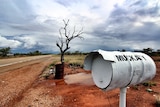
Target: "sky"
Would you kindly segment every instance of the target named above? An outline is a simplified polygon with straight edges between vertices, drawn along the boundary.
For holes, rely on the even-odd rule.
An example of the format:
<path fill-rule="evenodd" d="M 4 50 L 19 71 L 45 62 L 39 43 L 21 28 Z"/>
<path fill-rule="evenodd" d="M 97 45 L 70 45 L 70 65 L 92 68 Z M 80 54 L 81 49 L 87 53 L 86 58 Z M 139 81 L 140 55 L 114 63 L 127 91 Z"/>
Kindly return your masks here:
<path fill-rule="evenodd" d="M 0 0 L 0 48 L 11 47 L 12 52 L 16 52 L 23 53 L 38 50 L 42 52 L 53 53 L 58 53 L 59 49 L 56 45 L 56 43 L 59 39 L 59 29 L 64 26 L 63 20 L 69 20 L 69 30 L 73 31 L 75 25 L 77 32 L 83 27 L 83 34 L 81 35 L 84 39 L 77 38 L 70 43 L 70 51 L 75 51 L 88 52 L 99 49 L 108 50 L 141 50 L 145 48 L 151 48 L 155 50 L 160 49 L 160 0 Z"/>

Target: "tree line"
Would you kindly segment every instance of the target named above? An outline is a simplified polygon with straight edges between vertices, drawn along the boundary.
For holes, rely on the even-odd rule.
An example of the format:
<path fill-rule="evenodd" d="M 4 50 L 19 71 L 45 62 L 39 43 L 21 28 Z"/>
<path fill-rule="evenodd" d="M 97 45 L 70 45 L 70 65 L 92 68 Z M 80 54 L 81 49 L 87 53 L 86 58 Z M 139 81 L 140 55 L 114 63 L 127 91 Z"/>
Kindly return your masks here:
<path fill-rule="evenodd" d="M 11 48 L 9 47 L 5 47 L 7 48 L 1 48 L 0 51 L 0 55 L 1 57 L 5 57 L 9 54 L 11 53 Z"/>
<path fill-rule="evenodd" d="M 0 48 L 0 57 L 15 56 L 30 56 L 41 55 L 45 55 L 45 53 L 43 53 L 38 50 L 32 52 L 24 53 L 16 53 L 12 54 L 11 49 L 10 47 L 5 47 L 7 48 Z M 154 49 L 150 48 L 145 48 L 141 50 L 134 50 L 134 52 L 141 52 L 146 54 L 150 56 L 160 56 L 160 49 L 159 49 L 155 51 Z M 68 51 L 64 54 L 67 55 L 86 55 L 89 53 L 85 52 L 76 51 L 72 52 Z M 120 51 L 124 52 L 127 50 L 123 49 L 121 50 L 117 50 Z"/>
<path fill-rule="evenodd" d="M 156 50 L 155 50 L 151 48 L 145 48 L 141 50 L 135 50 L 132 52 L 141 52 L 146 54 L 150 56 L 160 56 L 160 49 Z M 125 52 L 127 50 L 123 49 L 121 50 L 116 50 L 118 51 Z"/>
<path fill-rule="evenodd" d="M 14 55 L 11 51 L 11 48 L 9 47 L 5 47 L 7 48 L 0 48 L 0 57 L 4 57 L 15 56 L 30 56 L 41 55 L 45 55 L 43 53 L 37 50 L 32 52 L 26 53 L 14 53 Z"/>
<path fill-rule="evenodd" d="M 64 54 L 67 55 L 87 55 L 88 53 L 89 52 L 84 52 L 76 51 L 72 52 L 68 51 Z M 59 52 L 59 54 L 60 54 L 60 53 Z"/>

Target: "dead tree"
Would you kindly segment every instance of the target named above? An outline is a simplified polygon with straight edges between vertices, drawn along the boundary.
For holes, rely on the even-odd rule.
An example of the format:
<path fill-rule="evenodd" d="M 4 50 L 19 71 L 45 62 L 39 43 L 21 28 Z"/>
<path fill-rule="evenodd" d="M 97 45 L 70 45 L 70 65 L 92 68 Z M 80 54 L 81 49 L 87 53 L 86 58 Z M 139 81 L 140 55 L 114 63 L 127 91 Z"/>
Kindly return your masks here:
<path fill-rule="evenodd" d="M 59 30 L 59 35 L 60 33 L 59 39 L 60 40 L 56 42 L 56 44 L 60 50 L 61 58 L 60 57 L 61 64 L 64 64 L 64 56 L 66 51 L 70 49 L 70 46 L 69 45 L 72 40 L 76 38 L 84 39 L 83 38 L 81 35 L 83 34 L 83 28 L 82 28 L 78 31 L 76 31 L 76 27 L 74 25 L 73 31 L 69 30 L 68 26 L 69 28 L 69 20 L 65 21 L 66 20 L 63 20 L 64 24 L 64 27 L 61 27 Z"/>

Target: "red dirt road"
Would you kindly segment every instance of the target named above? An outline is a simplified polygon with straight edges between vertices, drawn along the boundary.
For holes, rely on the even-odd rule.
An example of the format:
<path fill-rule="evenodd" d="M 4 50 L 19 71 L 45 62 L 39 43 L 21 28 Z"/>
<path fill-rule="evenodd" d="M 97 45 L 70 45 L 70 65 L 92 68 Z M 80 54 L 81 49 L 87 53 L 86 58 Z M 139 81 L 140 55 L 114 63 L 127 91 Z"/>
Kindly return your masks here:
<path fill-rule="evenodd" d="M 12 107 L 16 100 L 19 99 L 20 99 L 22 93 L 29 88 L 30 88 L 31 84 L 33 84 L 33 83 L 38 77 L 46 66 L 53 61 L 53 58 L 51 57 L 49 58 L 44 60 L 38 60 L 38 62 L 31 61 L 26 63 L 28 64 L 23 67 L 18 67 L 22 65 L 20 64 L 14 66 L 14 67 L 18 69 L 16 69 L 6 72 L 0 74 L 0 103 L 0 107 Z M 11 67 L 13 67 L 12 66 L 8 66 Z M 12 69 L 14 68 L 9 68 Z"/>
<path fill-rule="evenodd" d="M 65 76 L 64 80 L 54 80 L 52 74 L 47 80 L 43 78 L 38 78 L 45 65 L 49 64 L 54 59 L 48 59 L 48 60 L 41 63 L 34 64 L 29 66 L 26 66 L 22 68 L 14 70 L 14 71 L 1 74 L 0 75 L 0 100 L 0 107 L 118 107 L 119 105 L 119 89 L 117 89 L 109 91 L 103 91 L 95 86 L 90 75 L 90 72 L 85 71 L 82 69 L 73 69 L 67 66 L 65 66 L 65 72 L 66 76 Z M 156 76 L 153 80 L 154 84 L 155 82 L 157 86 L 147 87 L 140 85 L 136 87 L 129 87 L 127 90 L 127 107 L 155 107 L 154 102 L 155 104 L 155 99 L 154 95 L 156 95 L 159 91 L 160 93 L 160 62 L 156 62 L 157 68 L 157 72 Z M 78 74 L 78 76 L 71 76 L 75 78 L 75 82 L 73 78 L 72 77 L 73 80 L 69 82 L 68 78 L 69 79 L 68 75 L 70 76 L 73 74 L 80 73 L 82 72 L 87 75 Z M 145 90 L 149 88 L 150 88 L 156 92 L 150 92 L 150 93 Z"/>
<path fill-rule="evenodd" d="M 39 56 L 34 56 L 26 57 L 14 58 L 4 59 L 0 59 L 0 73 L 12 70 L 18 68 L 28 65 L 41 62 L 42 61 L 45 59 L 49 58 L 50 57 L 52 56 L 50 55 L 41 55 Z"/>

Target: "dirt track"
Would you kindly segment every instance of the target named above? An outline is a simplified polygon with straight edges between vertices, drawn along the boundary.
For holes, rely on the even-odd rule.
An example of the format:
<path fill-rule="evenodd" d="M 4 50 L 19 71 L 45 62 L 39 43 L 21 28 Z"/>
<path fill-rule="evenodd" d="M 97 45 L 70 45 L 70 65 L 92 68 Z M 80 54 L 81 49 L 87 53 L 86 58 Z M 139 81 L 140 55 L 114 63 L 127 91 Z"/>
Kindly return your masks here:
<path fill-rule="evenodd" d="M 44 60 L 44 59 L 39 60 L 35 62 L 28 62 L 26 63 L 28 64 L 23 67 L 18 68 L 23 64 L 17 64 L 14 66 L 16 69 L 6 72 L 0 74 L 0 100 L 0 107 L 12 107 L 15 102 L 18 99 L 20 99 L 22 93 L 28 89 L 38 77 L 46 66 L 53 61 L 53 58 L 50 57 L 50 58 Z M 10 68 L 8 69 L 12 69 L 14 68 Z M 11 67 L 13 66 L 8 66 Z"/>
<path fill-rule="evenodd" d="M 107 92 L 99 89 L 93 84 L 92 78 L 90 78 L 90 72 L 85 71 L 82 69 L 73 69 L 67 66 L 65 66 L 65 80 L 55 80 L 53 79 L 53 75 L 50 76 L 48 80 L 46 80 L 43 78 L 39 78 L 39 76 L 46 65 L 52 62 L 54 58 L 52 58 L 43 62 L 30 65 L 31 66 L 26 66 L 22 68 L 16 69 L 11 72 L 5 72 L 7 73 L 0 74 L 0 107 L 118 107 L 119 105 L 119 89 L 112 90 Z M 149 88 L 150 88 L 156 92 L 160 92 L 160 62 L 156 62 L 157 68 L 157 72 L 156 76 L 153 80 L 156 84 L 156 86 L 148 87 L 146 87 L 142 85 L 140 85 L 136 87 L 129 87 L 127 90 L 127 107 L 154 107 L 155 98 L 153 95 L 158 94 L 152 92 L 150 93 L 145 90 Z M 82 72 L 87 74 L 89 76 L 84 78 L 84 75 L 80 74 L 81 75 L 78 74 L 78 77 L 74 77 L 76 81 L 72 80 L 69 84 L 67 81 L 69 77 L 73 74 L 79 73 L 83 73 Z M 86 82 L 89 81 L 89 83 Z"/>
<path fill-rule="evenodd" d="M 24 66 L 33 64 L 38 63 L 52 56 L 50 55 L 42 55 L 40 56 L 23 57 L 17 58 L 1 59 L 0 62 L 0 73 L 1 73 L 15 69 L 19 68 Z"/>

